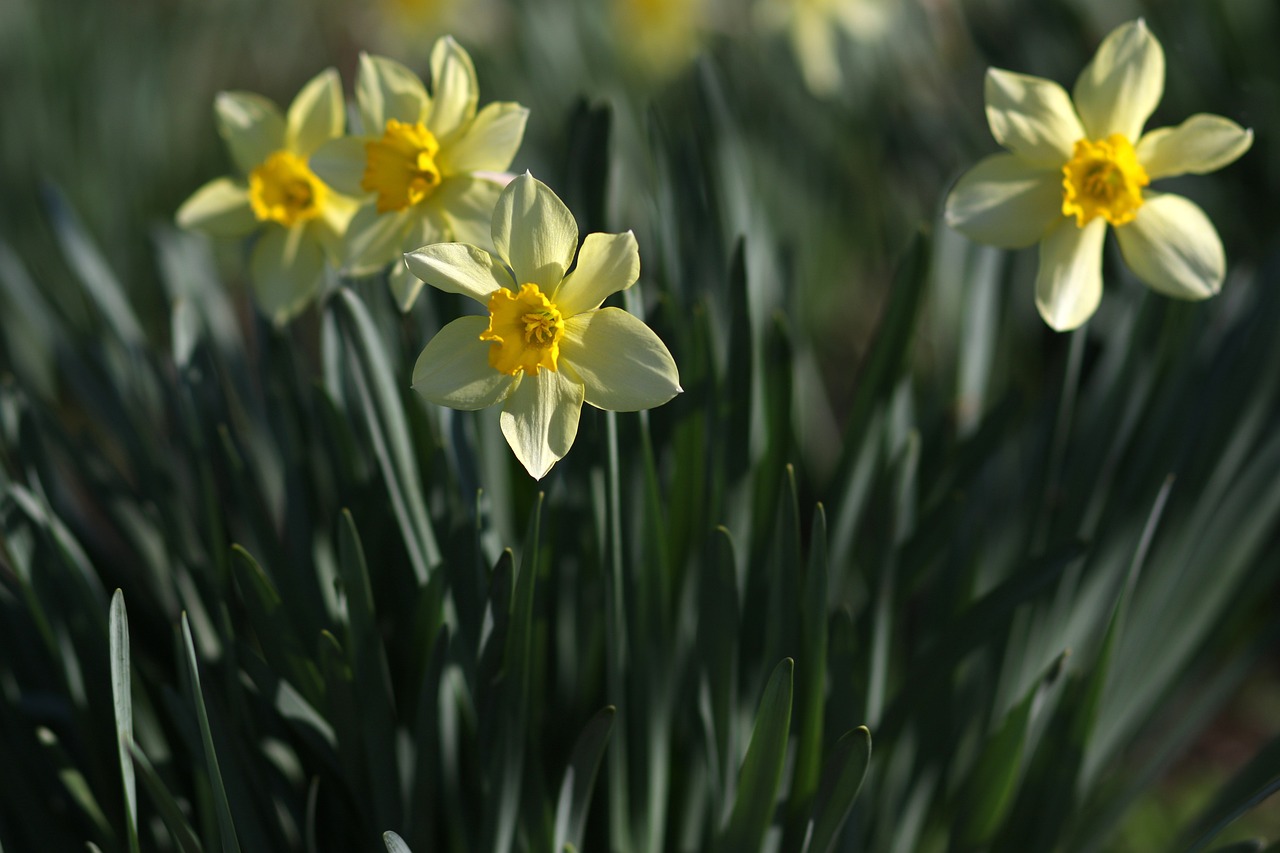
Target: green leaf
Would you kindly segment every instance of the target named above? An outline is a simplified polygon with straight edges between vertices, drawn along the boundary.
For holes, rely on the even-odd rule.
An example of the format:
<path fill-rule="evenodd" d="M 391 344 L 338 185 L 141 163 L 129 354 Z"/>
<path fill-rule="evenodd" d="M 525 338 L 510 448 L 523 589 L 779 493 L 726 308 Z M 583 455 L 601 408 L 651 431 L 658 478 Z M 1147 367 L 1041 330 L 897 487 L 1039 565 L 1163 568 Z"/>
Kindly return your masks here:
<path fill-rule="evenodd" d="M 782 849 L 796 849 L 801 846 L 817 789 L 822 765 L 821 753 L 824 733 L 824 690 L 827 679 L 827 582 L 826 521 L 823 506 L 818 503 L 812 522 L 808 560 L 800 606 L 800 644 L 796 681 L 797 743 L 794 772 L 788 797 L 788 823 Z"/>
<path fill-rule="evenodd" d="M 1007 713 L 1000 725 L 988 738 L 973 770 L 968 774 L 961 794 L 957 818 L 957 837 L 966 850 L 984 847 L 1002 826 L 1015 799 L 1024 764 L 1023 755 L 1028 733 L 1037 707 L 1037 700 L 1045 688 L 1056 680 L 1069 653 L 1064 651 L 1055 660 L 1022 700 Z"/>
<path fill-rule="evenodd" d="M 829 853 L 834 847 L 840 832 L 851 811 L 866 774 L 871 754 L 871 735 L 865 726 L 846 732 L 835 745 L 823 768 L 822 777 L 814 802 L 812 815 L 808 822 L 803 853 Z"/>
<path fill-rule="evenodd" d="M 440 563 L 440 553 L 423 498 L 416 461 L 400 396 L 396 391 L 398 374 L 388 360 L 376 328 L 364 305 L 351 290 L 343 288 L 334 302 L 342 308 L 344 338 L 354 356 L 351 372 L 376 456 L 387 487 L 392 506 L 419 583 L 426 583 L 434 566 Z"/>
<path fill-rule="evenodd" d="M 116 589 L 111 601 L 109 623 L 109 645 L 111 678 L 118 756 L 123 781 L 126 829 L 130 851 L 138 852 L 136 784 L 133 763 L 128 750 L 133 737 L 133 712 L 131 690 L 129 633 L 127 616 L 122 590 Z"/>
<path fill-rule="evenodd" d="M 155 804 L 162 820 L 182 853 L 203 853 L 203 849 L 194 831 L 183 814 L 181 809 L 145 755 L 137 745 L 130 741 L 128 750 L 140 778 Z"/>
<path fill-rule="evenodd" d="M 759 850 L 773 814 L 787 746 L 792 704 L 794 661 L 787 657 L 776 666 L 765 689 L 756 718 L 750 743 L 740 773 L 737 794 L 729 821 L 718 839 L 715 850 L 725 853 L 742 853 Z"/>
<path fill-rule="evenodd" d="M 499 734 L 492 755 L 490 782 L 494 793 L 488 798 L 484 848 L 499 853 L 506 853 L 511 847 L 515 832 L 520 802 L 522 774 L 524 768 L 531 684 L 534 587 L 540 546 L 541 511 L 544 495 L 539 492 L 530 515 L 513 596 L 511 622 L 506 640 L 505 669 Z"/>
<path fill-rule="evenodd" d="M 614 706 L 606 706 L 591 718 L 580 734 L 572 750 L 561 786 L 556 809 L 554 851 L 562 851 L 567 847 L 582 848 L 584 831 L 598 770 L 609 741 L 617 710 Z"/>
<path fill-rule="evenodd" d="M 354 686 L 359 697 L 360 712 L 358 716 L 368 771 L 369 792 L 375 821 L 380 825 L 399 825 L 401 821 L 400 798 L 395 750 L 396 712 L 389 670 L 376 620 L 375 606 L 363 549 L 353 518 L 348 510 L 342 510 L 338 527 L 339 568 L 346 597 L 349 627 L 347 648 Z"/>
<path fill-rule="evenodd" d="M 184 611 L 181 618 L 182 637 L 191 688 L 205 754 L 207 775 L 214 803 L 223 853 L 239 853 L 240 849 L 234 823 L 219 767 L 218 759 L 214 747 L 212 734 L 201 688 L 197 661 L 187 616 Z"/>
<path fill-rule="evenodd" d="M 403 841 L 399 835 L 391 831 L 383 832 L 383 840 L 388 853 L 411 853 L 409 846 Z"/>
<path fill-rule="evenodd" d="M 1220 794 L 1192 827 L 1208 826 L 1186 849 L 1188 853 L 1195 853 L 1204 849 L 1233 822 L 1269 798 L 1280 790 L 1280 775 L 1274 775 L 1268 781 L 1260 785 L 1247 796 L 1238 799 Z M 1233 794 L 1240 781 L 1257 775 L 1264 767 L 1274 772 L 1277 747 L 1280 741 L 1277 737 L 1260 757 L 1266 761 L 1253 760 L 1222 794 Z M 1256 849 L 1262 849 L 1260 843 Z"/>

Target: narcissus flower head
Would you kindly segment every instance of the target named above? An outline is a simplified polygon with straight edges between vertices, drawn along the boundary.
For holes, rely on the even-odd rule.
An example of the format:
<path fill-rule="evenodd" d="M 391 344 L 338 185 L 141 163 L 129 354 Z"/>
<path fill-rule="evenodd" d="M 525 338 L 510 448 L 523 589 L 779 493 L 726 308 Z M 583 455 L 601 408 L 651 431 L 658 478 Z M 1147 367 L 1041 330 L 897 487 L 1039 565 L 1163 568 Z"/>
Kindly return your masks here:
<path fill-rule="evenodd" d="M 501 429 L 517 457 L 532 476 L 540 479 L 572 447 L 583 402 L 612 411 L 633 411 L 662 405 L 681 391 L 676 365 L 666 346 L 641 320 L 616 307 L 599 307 L 607 297 L 634 284 L 639 276 L 639 249 L 633 234 L 589 233 L 578 251 L 578 229 L 572 214 L 550 189 L 526 173 L 503 188 L 491 217 L 492 252 L 461 242 L 427 245 L 405 255 L 406 266 L 417 278 L 442 290 L 471 297 L 484 307 L 486 315 L 461 317 L 447 324 L 424 348 L 414 369 L 413 387 L 432 403 L 470 411 L 502 403 Z"/>
<path fill-rule="evenodd" d="M 327 261 L 337 265 L 340 239 L 357 206 L 353 200 L 335 191 L 313 172 L 306 161 L 314 150 L 342 133 L 345 113 L 338 73 L 329 68 L 305 85 L 284 114 L 268 99 L 247 92 L 224 92 L 216 99 L 215 110 L 220 132 L 244 177 L 223 177 L 205 184 L 182 205 L 176 216 L 179 225 L 223 236 L 244 236 L 259 231 L 251 256 L 250 271 L 256 297 L 262 310 L 279 324 L 301 311 L 322 289 Z"/>
<path fill-rule="evenodd" d="M 317 150 L 309 163 L 319 176 L 339 190 L 364 201 L 351 222 L 345 239 L 345 270 L 356 276 L 373 273 L 396 261 L 390 280 L 397 302 L 407 311 L 422 287 L 399 262 L 403 252 L 425 244 L 448 241 L 487 245 L 491 210 L 509 175 L 504 175 L 522 141 L 528 110 L 514 103 L 492 103 L 477 112 L 478 88 L 475 71 L 468 53 L 449 36 L 435 42 L 430 61 L 433 90 L 431 95 L 415 73 L 391 59 L 361 54 L 355 93 L 362 123 L 362 134 L 334 140 Z"/>
<path fill-rule="evenodd" d="M 978 241 L 1008 248 L 1041 244 L 1035 301 L 1044 320 L 1057 331 L 1077 328 L 1093 314 L 1101 298 L 1101 252 L 1108 224 L 1114 228 L 1123 257 L 1136 276 L 1158 292 L 1184 299 L 1202 299 L 1218 293 L 1225 275 L 1225 257 L 1218 234 L 1202 209 L 1184 197 L 1148 189 L 1152 180 L 1189 173 L 1202 174 L 1227 166 L 1251 147 L 1252 132 L 1221 116 L 1197 113 L 1176 127 L 1142 131 L 1163 94 L 1165 63 L 1162 47 L 1140 19 L 1110 32 L 1078 79 L 1072 97 L 1052 81 L 993 68 L 988 71 L 985 88 L 986 113 L 994 138 L 1010 152 L 988 156 L 962 176 L 951 192 L 945 206 L 946 223 Z"/>

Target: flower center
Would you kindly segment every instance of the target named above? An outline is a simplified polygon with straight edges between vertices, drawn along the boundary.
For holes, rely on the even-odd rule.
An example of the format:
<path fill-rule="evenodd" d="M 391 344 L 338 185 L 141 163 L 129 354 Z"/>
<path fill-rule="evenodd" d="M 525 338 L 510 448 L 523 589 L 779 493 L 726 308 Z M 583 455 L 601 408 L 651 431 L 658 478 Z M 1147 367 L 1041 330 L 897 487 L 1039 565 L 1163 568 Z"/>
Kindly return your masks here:
<path fill-rule="evenodd" d="M 1062 213 L 1066 216 L 1075 215 L 1078 227 L 1082 228 L 1097 216 L 1102 216 L 1115 227 L 1133 221 L 1143 203 L 1142 188 L 1150 183 L 1149 177 L 1137 159 L 1133 146 L 1123 134 L 1113 134 L 1106 139 L 1094 141 L 1083 139 L 1076 142 L 1072 158 L 1064 166 Z"/>
<path fill-rule="evenodd" d="M 377 208 L 379 213 L 402 210 L 427 198 L 442 182 L 442 176 L 435 159 L 440 146 L 434 135 L 420 122 L 412 124 L 388 119 L 383 137 L 366 143 L 366 167 L 360 184 L 364 190 L 378 193 Z"/>
<path fill-rule="evenodd" d="M 558 344 L 563 335 L 564 322 L 558 309 L 535 284 L 525 283 L 516 294 L 503 287 L 491 294 L 488 304 L 490 315 L 489 327 L 480 336 L 480 340 L 493 342 L 489 352 L 489 364 L 501 373 L 513 375 L 522 370 L 527 374 L 536 374 L 542 366 L 556 372 L 559 349 Z"/>
<path fill-rule="evenodd" d="M 319 214 L 328 188 L 314 174 L 303 159 L 288 151 L 281 150 L 273 153 L 249 174 L 249 198 L 252 210 L 259 221 L 274 221 L 286 227 L 290 227 L 313 218 Z"/>

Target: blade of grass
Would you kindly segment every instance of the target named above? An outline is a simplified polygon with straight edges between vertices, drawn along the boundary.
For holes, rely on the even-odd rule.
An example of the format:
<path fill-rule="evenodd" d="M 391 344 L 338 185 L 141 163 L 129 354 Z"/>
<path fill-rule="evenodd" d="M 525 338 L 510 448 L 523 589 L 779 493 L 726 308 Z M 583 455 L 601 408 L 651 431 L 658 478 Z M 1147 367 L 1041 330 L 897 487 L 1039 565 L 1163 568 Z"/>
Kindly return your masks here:
<path fill-rule="evenodd" d="M 835 846 L 841 830 L 850 814 L 865 777 L 869 764 L 872 744 L 869 730 L 864 726 L 848 732 L 837 742 L 823 769 L 821 781 L 813 803 L 813 810 L 807 824 L 803 853 L 829 853 Z"/>
<path fill-rule="evenodd" d="M 554 852 L 582 849 L 586 822 L 597 774 L 612 732 L 617 710 L 615 706 L 606 706 L 590 719 L 574 744 L 561 786 L 556 809 Z"/>

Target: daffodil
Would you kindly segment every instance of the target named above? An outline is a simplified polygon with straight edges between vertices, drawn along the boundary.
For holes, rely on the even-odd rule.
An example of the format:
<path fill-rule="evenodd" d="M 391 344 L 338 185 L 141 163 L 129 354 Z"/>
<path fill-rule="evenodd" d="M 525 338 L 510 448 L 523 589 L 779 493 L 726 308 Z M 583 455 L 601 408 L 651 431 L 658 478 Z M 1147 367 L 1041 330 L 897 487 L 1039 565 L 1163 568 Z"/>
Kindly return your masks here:
<path fill-rule="evenodd" d="M 890 7 L 886 0 L 760 0 L 755 7 L 755 19 L 764 30 L 786 30 L 807 89 L 816 95 L 829 96 L 837 91 L 842 81 L 839 51 L 841 33 L 853 39 L 873 38 L 883 32 L 888 23 Z"/>
<path fill-rule="evenodd" d="M 1161 46 L 1141 20 L 1122 25 L 1107 36 L 1076 82 L 1073 99 L 1053 81 L 992 68 L 985 82 L 986 115 L 994 138 L 1010 152 L 990 155 L 963 175 L 946 200 L 946 223 L 975 240 L 1011 249 L 1040 243 L 1035 302 L 1044 320 L 1057 331 L 1077 328 L 1094 313 L 1102 295 L 1101 256 L 1107 225 L 1113 226 L 1124 260 L 1137 277 L 1163 295 L 1200 300 L 1219 292 L 1225 273 L 1224 250 L 1213 224 L 1199 207 L 1182 196 L 1149 190 L 1151 181 L 1188 173 L 1203 175 L 1233 162 L 1251 146 L 1252 132 L 1221 116 L 1197 113 L 1176 127 L 1142 131 L 1163 93 L 1165 61 Z"/>
<path fill-rule="evenodd" d="M 578 252 L 578 229 L 572 214 L 550 189 L 526 173 L 513 181 L 501 192 L 491 218 L 493 253 L 466 243 L 429 244 L 404 256 L 414 276 L 442 290 L 471 297 L 485 309 L 485 315 L 461 317 L 445 325 L 423 350 L 414 369 L 413 387 L 430 402 L 462 410 L 476 410 L 501 403 L 500 427 L 515 455 L 533 477 L 540 478 L 568 452 L 575 438 L 583 402 L 611 411 L 633 411 L 662 405 L 680 391 L 677 367 L 664 343 L 640 320 L 616 307 L 599 307 L 607 297 L 636 283 L 639 273 L 638 245 L 633 234 L 589 233 Z"/>
<path fill-rule="evenodd" d="M 215 100 L 216 119 L 234 164 L 246 177 L 219 177 L 200 188 L 177 210 L 177 224 L 219 236 L 243 236 L 259 232 L 250 258 L 250 276 L 259 305 L 275 322 L 282 323 L 299 312 L 322 291 L 327 262 L 337 263 L 341 237 L 356 208 L 355 201 L 335 191 L 311 171 L 307 159 L 320 145 L 342 134 L 344 123 L 343 95 L 336 70 L 328 68 L 305 85 L 284 114 L 267 98 L 247 92 L 223 92 Z"/>
<path fill-rule="evenodd" d="M 478 90 L 474 68 L 468 53 L 449 36 L 435 42 L 430 62 L 434 93 L 430 96 L 420 79 L 403 65 L 385 58 L 361 54 L 356 91 L 363 134 L 337 139 L 321 147 L 310 159 L 313 170 L 336 188 L 364 201 L 345 234 L 345 270 L 352 275 L 373 273 L 396 261 L 390 280 L 396 300 L 407 311 L 422 287 L 399 262 L 403 252 L 428 243 L 455 241 L 487 244 L 490 214 L 508 177 L 500 174 L 508 168 L 522 140 L 528 110 L 514 103 L 492 103 L 477 112 Z"/>
<path fill-rule="evenodd" d="M 662 79 L 678 73 L 692 60 L 699 47 L 706 0 L 614 0 L 613 7 L 614 40 L 632 66 L 653 78 Z"/>

